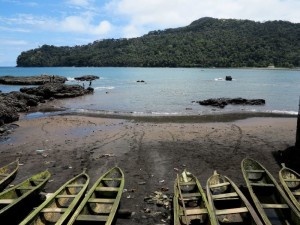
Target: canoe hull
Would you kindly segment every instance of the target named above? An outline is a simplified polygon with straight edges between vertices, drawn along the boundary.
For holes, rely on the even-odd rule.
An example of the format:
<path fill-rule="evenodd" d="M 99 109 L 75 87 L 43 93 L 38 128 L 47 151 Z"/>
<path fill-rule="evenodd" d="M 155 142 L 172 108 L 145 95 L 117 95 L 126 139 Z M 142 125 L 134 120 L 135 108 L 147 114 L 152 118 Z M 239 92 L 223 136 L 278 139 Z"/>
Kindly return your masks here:
<path fill-rule="evenodd" d="M 207 194 L 209 203 L 212 207 L 216 215 L 218 224 L 234 224 L 257 225 L 264 225 L 256 213 L 252 206 L 237 186 L 227 177 L 216 173 L 208 179 L 207 184 Z"/>
<path fill-rule="evenodd" d="M 174 190 L 173 204 L 174 214 L 174 225 L 180 225 L 194 223 L 209 225 L 216 225 L 216 218 L 213 213 L 212 209 L 208 203 L 205 192 L 204 192 L 200 183 L 198 179 L 193 175 L 189 172 L 188 178 L 184 179 L 182 175 L 177 175 L 177 178 L 175 179 Z"/>
<path fill-rule="evenodd" d="M 67 225 L 76 224 L 81 224 L 96 223 L 108 225 L 112 224 L 114 220 L 121 198 L 123 191 L 125 181 L 124 180 L 124 175 L 121 169 L 117 167 L 114 167 L 99 178 L 91 188 L 82 201 L 70 219 Z"/>
<path fill-rule="evenodd" d="M 17 185 L 5 191 L 0 194 L 0 219 L 1 223 L 11 225 L 20 223 L 24 218 L 32 209 L 39 201 L 39 193 L 45 186 L 51 175 L 47 170 L 43 172 L 38 174 L 37 174 Z"/>
<path fill-rule="evenodd" d="M 13 181 L 17 174 L 17 172 L 19 168 L 19 159 L 17 159 L 17 160 L 1 168 L 0 169 L 0 192 L 4 190 L 8 185 L 10 183 Z"/>
<path fill-rule="evenodd" d="M 287 224 L 300 225 L 300 214 L 286 195 L 274 178 L 261 164 L 256 161 L 252 159 L 247 158 L 242 161 L 241 165 L 244 178 L 246 182 L 248 189 L 256 208 L 260 215 L 263 221 L 266 225 L 279 224 Z"/>

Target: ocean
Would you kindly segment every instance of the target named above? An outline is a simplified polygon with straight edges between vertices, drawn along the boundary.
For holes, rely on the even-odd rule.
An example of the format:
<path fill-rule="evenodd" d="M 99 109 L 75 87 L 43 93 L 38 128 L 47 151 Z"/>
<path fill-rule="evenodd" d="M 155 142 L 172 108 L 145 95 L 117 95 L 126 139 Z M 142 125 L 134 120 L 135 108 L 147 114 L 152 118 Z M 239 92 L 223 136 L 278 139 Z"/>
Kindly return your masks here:
<path fill-rule="evenodd" d="M 84 68 L 70 67 L 64 67 L 60 68 L 56 67 L 27 68 L 9 67 L 0 67 L 0 76 L 8 75 L 21 76 L 30 76 L 44 74 L 66 76 L 68 80 L 67 84 L 78 84 L 88 86 L 90 82 L 78 82 L 73 78 L 84 75 L 98 75 L 100 79 L 93 81 L 92 86 L 95 90 L 94 94 L 71 99 L 65 99 L 61 101 L 63 106 L 72 111 L 81 112 L 91 111 L 92 112 L 129 114 L 136 115 L 148 115 L 152 116 L 161 115 L 202 115 L 219 113 L 242 112 L 266 112 L 290 114 L 297 114 L 298 110 L 300 90 L 300 70 L 270 69 L 232 69 L 200 68 L 103 68 L 86 67 Z M 261 98 L 266 100 L 266 104 L 262 106 L 233 106 L 229 105 L 222 109 L 206 106 L 202 106 L 193 101 L 204 100 L 210 98 L 221 98 L 219 97 L 237 98 L 235 97 L 250 98 Z M 0 85 L 0 90 L 4 93 L 20 90 L 20 86 L 16 86 Z M 232 76 L 233 81 L 225 81 L 225 76 Z M 142 80 L 146 82 L 136 82 Z"/>

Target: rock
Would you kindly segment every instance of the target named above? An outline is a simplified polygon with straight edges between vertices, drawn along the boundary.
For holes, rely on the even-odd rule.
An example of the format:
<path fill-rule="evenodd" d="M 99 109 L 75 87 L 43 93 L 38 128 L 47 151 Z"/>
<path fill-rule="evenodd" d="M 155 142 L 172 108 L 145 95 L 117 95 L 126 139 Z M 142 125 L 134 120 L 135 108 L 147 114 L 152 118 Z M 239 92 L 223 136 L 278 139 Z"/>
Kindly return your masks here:
<path fill-rule="evenodd" d="M 66 83 L 64 82 L 68 79 L 62 76 L 52 75 L 40 75 L 38 76 L 1 76 L 0 79 L 0 84 L 13 85 L 41 85 L 47 83 Z"/>
<path fill-rule="evenodd" d="M 227 81 L 232 81 L 232 77 L 230 76 L 226 76 L 225 79 Z"/>
<path fill-rule="evenodd" d="M 69 85 L 54 83 L 48 83 L 37 87 L 26 88 L 22 88 L 19 90 L 23 93 L 25 93 L 29 94 L 43 97 L 44 99 L 57 98 L 68 98 L 80 96 L 87 94 L 93 93 L 93 88 L 84 89 L 81 85 Z"/>
<path fill-rule="evenodd" d="M 201 105 L 218 107 L 220 108 L 224 108 L 225 106 L 229 104 L 236 105 L 263 105 L 265 104 L 265 100 L 263 99 L 253 99 L 235 98 L 216 98 L 214 99 L 209 99 L 196 102 L 199 103 Z"/>
<path fill-rule="evenodd" d="M 98 79 L 99 79 L 99 77 L 94 75 L 84 75 L 86 76 L 77 77 L 73 78 L 76 80 L 83 81 L 92 81 Z"/>

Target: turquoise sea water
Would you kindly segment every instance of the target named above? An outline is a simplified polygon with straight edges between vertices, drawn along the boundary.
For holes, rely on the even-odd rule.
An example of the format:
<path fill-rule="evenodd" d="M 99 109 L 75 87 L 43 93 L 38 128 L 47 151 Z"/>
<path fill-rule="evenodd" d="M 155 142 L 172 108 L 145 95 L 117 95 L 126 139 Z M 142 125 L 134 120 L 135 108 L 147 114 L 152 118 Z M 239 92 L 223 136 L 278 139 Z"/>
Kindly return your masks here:
<path fill-rule="evenodd" d="M 95 94 L 72 99 L 62 100 L 62 106 L 78 111 L 83 111 L 87 110 L 104 112 L 131 113 L 137 115 L 198 115 L 227 112 L 239 112 L 243 111 L 256 112 L 271 112 L 278 113 L 297 114 L 299 101 L 300 87 L 300 70 L 238 69 L 174 68 L 78 68 L 74 67 L 58 68 L 28 68 L 0 67 L 0 76 L 8 75 L 23 76 L 39 75 L 41 74 L 60 75 L 68 78 L 68 84 L 77 84 L 73 77 L 85 75 L 97 75 L 101 78 L 92 82 L 92 86 L 95 90 Z M 200 105 L 191 101 L 203 100 L 209 98 L 217 98 L 222 97 L 262 98 L 266 100 L 266 105 L 262 106 L 227 106 L 223 109 L 219 109 Z M 14 86 L 0 85 L 0 91 L 5 92 L 19 90 L 20 86 Z M 227 74 L 233 77 L 233 82 L 223 80 Z M 145 83 L 135 82 L 143 79 Z M 86 82 L 84 87 L 88 87 L 88 82 Z M 82 81 L 78 84 L 82 85 Z"/>

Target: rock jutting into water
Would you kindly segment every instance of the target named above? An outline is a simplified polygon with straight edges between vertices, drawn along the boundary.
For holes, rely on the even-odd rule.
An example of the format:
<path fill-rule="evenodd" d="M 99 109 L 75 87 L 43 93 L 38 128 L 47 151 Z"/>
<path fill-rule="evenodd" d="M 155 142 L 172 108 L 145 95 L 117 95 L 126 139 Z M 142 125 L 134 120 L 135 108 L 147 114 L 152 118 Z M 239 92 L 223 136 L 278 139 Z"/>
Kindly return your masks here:
<path fill-rule="evenodd" d="M 76 80 L 83 81 L 92 81 L 98 79 L 99 79 L 99 77 L 94 75 L 84 75 L 86 76 L 77 77 L 73 78 Z"/>
<path fill-rule="evenodd" d="M 68 80 L 65 77 L 56 75 L 40 75 L 38 76 L 1 76 L 0 79 L 0 84 L 13 85 L 42 85 L 46 83 L 64 83 Z"/>
<path fill-rule="evenodd" d="M 263 105 L 265 104 L 265 100 L 263 99 L 253 99 L 235 98 L 211 98 L 213 99 L 209 99 L 201 101 L 197 101 L 200 105 L 211 106 L 222 108 L 229 104 L 236 105 Z"/>
<path fill-rule="evenodd" d="M 52 83 L 48 83 L 37 87 L 26 88 L 22 88 L 19 90 L 23 93 L 24 93 L 32 95 L 41 96 L 45 99 L 49 99 L 53 97 L 56 98 L 68 98 L 80 96 L 87 94 L 93 93 L 94 89 L 92 88 L 88 88 L 86 89 L 80 85 L 69 85 Z"/>

